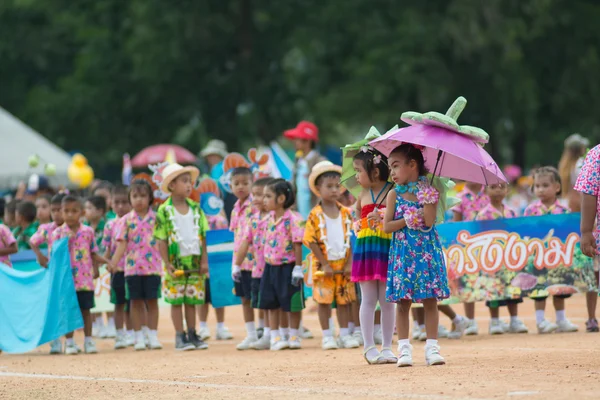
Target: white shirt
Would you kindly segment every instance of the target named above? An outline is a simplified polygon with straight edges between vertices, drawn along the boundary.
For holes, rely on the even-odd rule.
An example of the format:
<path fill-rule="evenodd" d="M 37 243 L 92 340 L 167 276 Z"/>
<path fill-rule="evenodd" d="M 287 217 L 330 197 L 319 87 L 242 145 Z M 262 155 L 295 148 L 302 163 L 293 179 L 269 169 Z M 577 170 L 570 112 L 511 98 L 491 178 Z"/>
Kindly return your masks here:
<path fill-rule="evenodd" d="M 344 248 L 344 243 L 345 239 L 344 234 L 342 221 L 341 212 L 336 219 L 331 219 L 324 213 L 325 218 L 327 237 L 327 239 L 329 246 L 327 257 L 328 260 L 333 261 L 343 259 L 345 258 L 346 252 Z"/>
<path fill-rule="evenodd" d="M 184 257 L 192 255 L 200 255 L 200 243 L 194 221 L 194 215 L 190 207 L 187 214 L 183 215 L 179 213 L 176 209 L 174 210 L 176 227 L 179 231 L 179 235 L 182 241 L 179 243 L 180 257 Z"/>

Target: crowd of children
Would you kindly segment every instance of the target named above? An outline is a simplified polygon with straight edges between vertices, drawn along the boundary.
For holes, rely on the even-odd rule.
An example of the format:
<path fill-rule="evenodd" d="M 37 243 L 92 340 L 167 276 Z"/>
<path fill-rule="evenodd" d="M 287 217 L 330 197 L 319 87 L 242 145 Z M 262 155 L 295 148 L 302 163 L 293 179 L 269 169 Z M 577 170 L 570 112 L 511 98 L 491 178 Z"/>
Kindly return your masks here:
<path fill-rule="evenodd" d="M 231 274 L 236 296 L 241 297 L 246 333 L 237 350 L 269 350 L 298 349 L 311 333 L 302 326 L 302 312 L 305 306 L 302 245 L 310 250 L 307 262 L 322 333 L 323 350 L 362 347 L 367 364 L 396 363 L 400 368 L 413 365 L 409 317 L 412 308 L 414 321 L 413 338 L 426 341 L 425 358 L 427 365 L 444 365 L 437 337 L 457 338 L 478 333 L 474 303 L 464 302 L 465 316 L 457 315 L 451 307 L 437 304 L 450 295 L 444 258 L 435 225 L 440 193 L 428 182 L 422 150 L 410 144 L 401 144 L 386 157 L 368 145 L 354 156 L 353 165 L 361 191 L 352 207 L 348 207 L 341 180 L 342 168 L 324 160 L 314 164 L 308 177 L 308 188 L 318 201 L 305 220 L 295 211 L 295 189 L 284 179 L 256 178 L 249 166 L 234 167 L 230 175 L 232 192 L 237 199 L 228 225 L 224 215 L 207 217 L 198 203 L 189 199 L 200 174 L 197 168 L 170 164 L 162 172 L 161 191 L 170 195 L 155 211 L 153 189 L 147 180 L 136 179 L 127 187 L 102 184 L 84 201 L 65 192 L 31 201 L 13 201 L 6 206 L 0 230 L 0 261 L 10 266 L 9 255 L 25 249 L 33 249 L 41 266 L 47 267 L 53 243 L 67 237 L 76 292 L 84 323 L 84 352 L 98 352 L 93 337 L 115 337 L 115 350 L 133 346 L 136 351 L 163 348 L 158 338 L 159 297 L 168 302 L 175 335 L 175 350 L 208 349 L 206 341 L 211 335 L 206 322 L 211 295 L 206 238 L 208 230 L 228 228 L 235 234 Z M 487 220 L 516 217 L 517 213 L 506 204 L 507 184 L 479 185 L 467 183 L 454 210 L 454 221 Z M 535 200 L 524 209 L 524 216 L 568 213 L 569 209 L 559 201 L 562 179 L 554 167 L 541 167 L 532 175 Z M 518 316 L 519 299 L 487 301 L 491 318 L 489 334 L 526 333 L 528 329 Z M 578 331 L 565 315 L 566 296 L 553 296 L 556 324 L 545 318 L 546 297 L 534 297 L 538 333 Z M 584 217 L 594 220 L 599 193 L 597 149 L 586 163 L 576 189 L 584 194 Z M 111 302 L 115 307 L 104 325 L 104 316 L 90 314 L 94 306 L 94 282 L 104 264 L 110 273 Z M 216 340 L 233 339 L 224 322 L 224 309 L 217 309 Z M 593 256 L 597 247 L 589 225 L 581 242 L 585 253 Z M 70 332 L 64 343 L 65 354 L 81 352 Z M 499 319 L 499 307 L 506 306 L 511 317 L 508 325 Z M 439 311 L 453 322 L 449 332 L 439 324 Z M 59 338 L 50 344 L 52 354 L 63 353 L 63 343 Z M 597 332 L 599 327 L 593 315 L 587 323 L 588 331 Z M 336 338 L 332 312 L 335 308 L 340 333 Z M 394 331 L 399 335 L 397 353 L 392 348 Z M 422 303 L 422 308 L 413 308 L 412 303 Z M 196 314 L 201 320 L 197 332 Z"/>

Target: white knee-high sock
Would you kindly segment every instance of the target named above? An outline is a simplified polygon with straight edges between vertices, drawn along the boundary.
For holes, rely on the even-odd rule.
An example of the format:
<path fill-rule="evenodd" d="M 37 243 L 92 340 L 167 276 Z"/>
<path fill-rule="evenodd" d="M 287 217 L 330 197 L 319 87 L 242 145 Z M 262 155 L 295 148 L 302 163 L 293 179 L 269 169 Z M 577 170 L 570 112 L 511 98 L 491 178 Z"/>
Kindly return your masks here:
<path fill-rule="evenodd" d="M 360 282 L 362 297 L 359 314 L 360 318 L 361 329 L 363 336 L 365 350 L 366 349 L 374 345 L 374 318 L 378 295 L 378 285 L 376 281 L 367 281 L 363 282 Z"/>
<path fill-rule="evenodd" d="M 382 343 L 383 347 L 391 347 L 393 338 L 395 322 L 396 319 L 395 304 L 386 302 L 386 283 L 384 282 L 378 281 L 378 300 L 380 305 L 381 313 L 382 339 Z"/>

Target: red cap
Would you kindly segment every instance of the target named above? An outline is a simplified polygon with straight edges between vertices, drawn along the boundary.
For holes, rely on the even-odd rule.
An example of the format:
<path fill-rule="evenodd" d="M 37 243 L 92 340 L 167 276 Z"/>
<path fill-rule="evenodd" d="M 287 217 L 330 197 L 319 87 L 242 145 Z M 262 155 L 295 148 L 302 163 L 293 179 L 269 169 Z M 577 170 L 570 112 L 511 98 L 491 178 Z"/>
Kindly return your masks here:
<path fill-rule="evenodd" d="M 284 131 L 284 137 L 291 140 L 297 139 L 301 139 L 310 140 L 316 142 L 319 140 L 318 135 L 318 129 L 316 125 L 311 122 L 305 121 L 301 121 L 295 128 L 288 130 Z"/>

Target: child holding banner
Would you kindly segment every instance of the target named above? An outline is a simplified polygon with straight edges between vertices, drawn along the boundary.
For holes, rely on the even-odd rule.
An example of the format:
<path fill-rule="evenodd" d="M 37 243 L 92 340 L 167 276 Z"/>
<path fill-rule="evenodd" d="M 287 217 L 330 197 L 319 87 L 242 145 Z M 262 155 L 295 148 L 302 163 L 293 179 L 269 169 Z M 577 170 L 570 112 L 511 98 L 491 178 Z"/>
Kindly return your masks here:
<path fill-rule="evenodd" d="M 518 317 L 518 304 L 524 300 L 520 299 L 499 299 L 486 301 L 486 306 L 489 307 L 491 319 L 489 329 L 490 335 L 504 334 L 505 332 L 516 333 L 527 333 L 528 329 Z M 504 218 L 516 218 L 516 212 L 512 209 L 503 203 L 508 193 L 508 189 L 507 185 L 502 183 L 486 186 L 485 191 L 490 200 L 490 204 L 483 207 L 478 213 L 476 219 L 477 221 L 503 219 Z M 510 323 L 507 327 L 499 318 L 499 306 L 507 306 L 510 316 Z"/>
<path fill-rule="evenodd" d="M 350 316 L 350 304 L 356 300 L 355 284 L 351 282 L 350 278 L 352 266 L 352 254 L 351 241 L 353 220 L 350 210 L 343 206 L 338 201 L 341 189 L 340 181 L 342 168 L 327 161 L 322 161 L 313 166 L 308 182 L 311 191 L 320 199 L 320 203 L 311 210 L 306 224 L 304 236 L 304 244 L 311 249 L 310 266 L 314 275 L 313 292 L 313 297 L 318 305 L 318 315 L 323 334 L 322 346 L 323 350 L 331 350 L 341 348 L 357 348 L 361 345 L 350 333 L 348 327 Z M 340 332 L 339 341 L 336 341 L 330 328 L 331 307 L 334 300 L 337 307 L 336 311 L 340 326 Z"/>
<path fill-rule="evenodd" d="M 558 199 L 562 191 L 562 185 L 560 176 L 558 170 L 553 167 L 541 167 L 534 172 L 534 193 L 538 200 L 535 201 L 526 208 L 523 216 L 539 216 L 551 214 L 561 214 L 568 213 L 569 209 L 561 204 Z M 545 314 L 546 300 L 548 296 L 538 297 L 534 297 L 536 314 L 536 321 L 539 334 L 545 334 L 555 332 L 575 332 L 579 329 L 567 319 L 565 313 L 565 299 L 572 295 L 553 295 L 553 302 L 556 312 L 556 324 L 545 319 Z"/>
<path fill-rule="evenodd" d="M 34 203 L 27 201 L 22 201 L 18 203 L 15 216 L 17 226 L 14 228 L 12 233 L 17 241 L 18 250 L 30 250 L 30 239 L 37 231 L 39 225 L 36 221 L 37 210 Z"/>
<path fill-rule="evenodd" d="M 425 357 L 428 365 L 444 365 L 445 361 L 441 354 L 437 339 L 439 318 L 437 305 L 438 301 L 449 297 L 450 293 L 442 248 L 435 226 L 439 198 L 441 194 L 427 181 L 424 157 L 420 149 L 411 144 L 405 143 L 394 149 L 388 158 L 392 179 L 396 184 L 395 190 L 388 194 L 384 220 L 384 231 L 393 234 L 390 252 L 386 296 L 387 301 L 397 303 L 397 329 L 399 340 L 399 354 L 397 366 L 402 367 L 413 366 L 412 349 L 409 338 L 409 323 L 410 309 L 413 302 L 421 302 L 424 308 L 427 337 L 425 349 Z"/>
<path fill-rule="evenodd" d="M 50 247 L 52 234 L 56 229 L 64 223 L 64 222 L 61 210 L 62 205 L 62 200 L 65 196 L 65 194 L 60 193 L 52 197 L 50 204 L 50 213 L 52 222 L 46 224 L 42 224 L 31 238 L 30 243 L 31 248 L 36 255 L 39 264 L 45 268 L 48 264 L 48 257 L 43 254 L 39 249 Z"/>
<path fill-rule="evenodd" d="M 10 267 L 12 266 L 9 256 L 18 252 L 17 242 L 9 228 L 5 224 L 0 223 L 0 262 Z"/>

